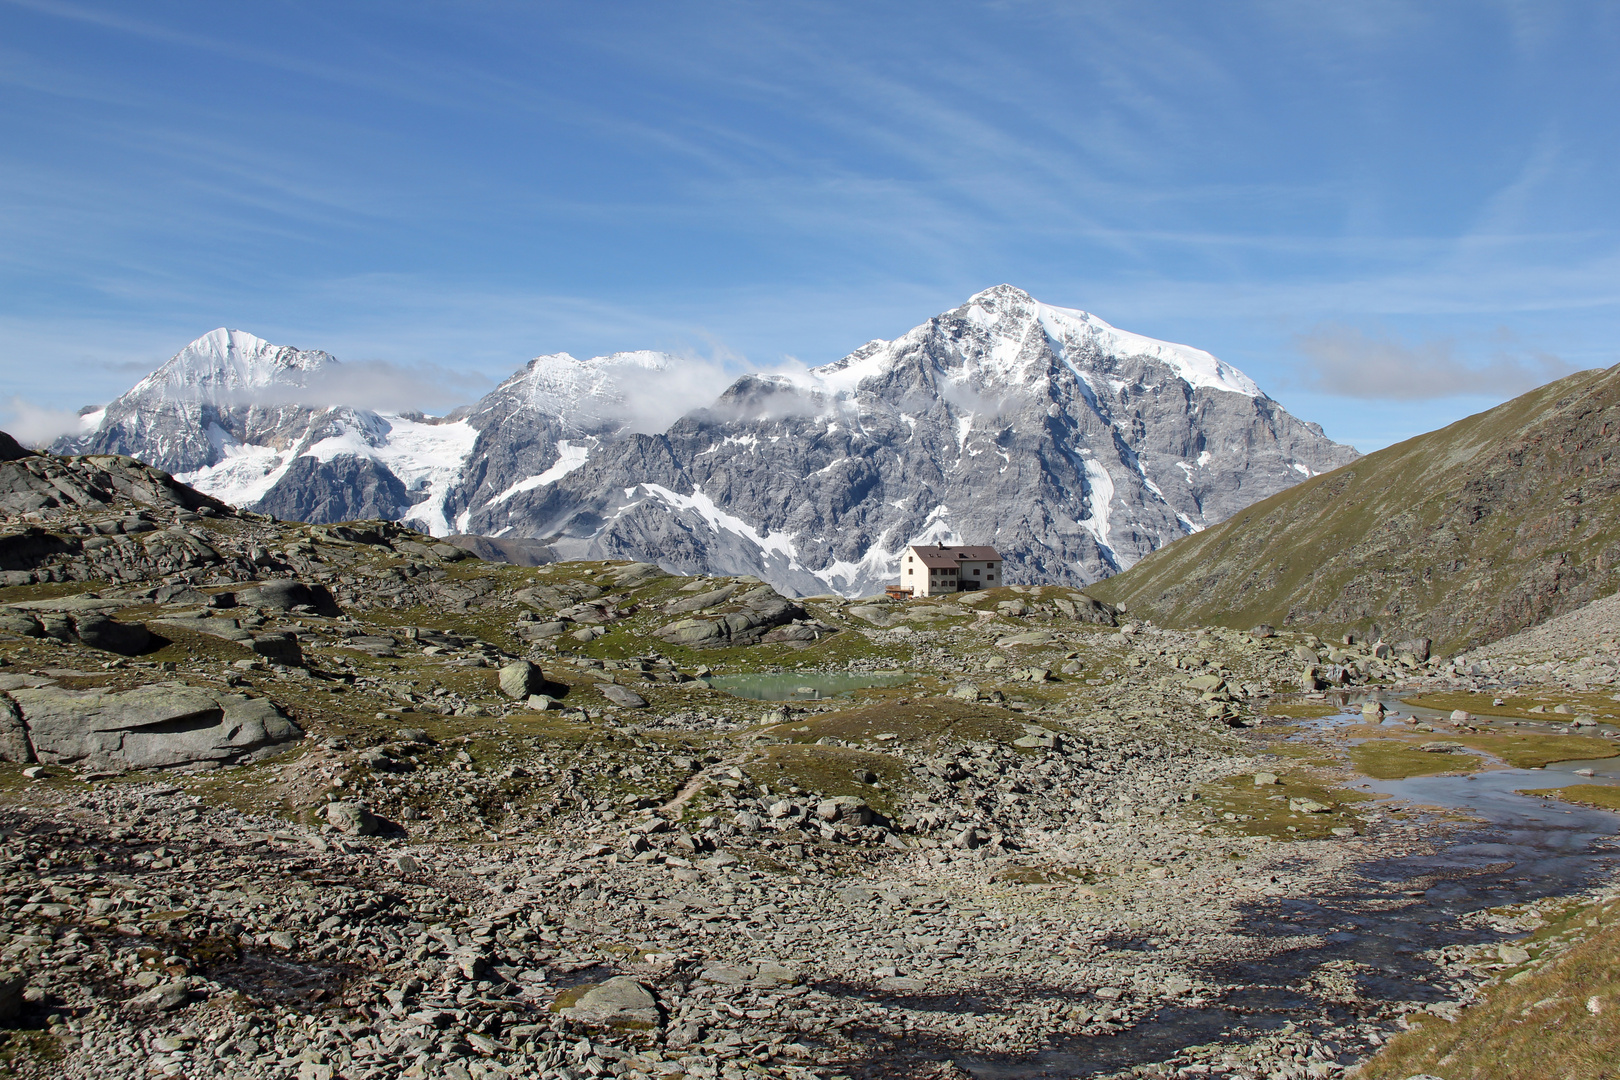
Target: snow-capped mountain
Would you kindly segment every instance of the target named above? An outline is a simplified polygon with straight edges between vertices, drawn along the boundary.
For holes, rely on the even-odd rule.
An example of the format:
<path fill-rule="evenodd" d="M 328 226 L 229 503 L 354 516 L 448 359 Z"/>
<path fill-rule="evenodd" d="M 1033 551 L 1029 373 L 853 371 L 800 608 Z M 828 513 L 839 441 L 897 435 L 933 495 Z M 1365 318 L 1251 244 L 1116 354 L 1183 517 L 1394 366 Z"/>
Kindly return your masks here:
<path fill-rule="evenodd" d="M 638 557 L 688 572 L 753 573 L 796 592 L 866 593 L 896 579 L 902 549 L 918 539 L 993 544 L 1004 554 L 1010 580 L 1089 583 L 1128 567 L 1150 551 L 1356 455 L 1266 397 L 1246 375 L 1206 352 L 1126 333 L 1083 311 L 1052 307 L 1003 284 L 891 341 L 872 341 L 843 359 L 799 376 L 747 376 L 734 383 L 714 405 L 678 419 L 663 435 L 617 438 L 539 484 L 468 504 L 458 521 L 470 532 L 549 539 L 562 557 Z"/>
<path fill-rule="evenodd" d="M 441 423 L 419 416 L 388 414 L 321 402 L 320 376 L 339 365 L 330 354 L 274 345 L 246 332 L 220 328 L 196 340 L 105 408 L 83 416 L 86 431 L 59 441 L 53 449 L 66 453 L 124 453 L 170 471 L 179 479 L 228 502 L 292 519 L 328 521 L 376 518 L 417 521 L 442 533 L 450 531 L 442 515 L 443 501 L 477 434 L 466 423 Z"/>
<path fill-rule="evenodd" d="M 217 331 L 198 341 L 99 415 L 95 433 L 72 441 L 72 449 L 126 452 L 152 460 L 213 495 L 283 516 L 317 521 L 381 515 L 411 521 L 439 535 L 456 532 L 545 541 L 560 557 L 647 559 L 679 572 L 754 573 L 787 591 L 863 594 L 895 581 L 904 546 L 920 540 L 993 544 L 1004 554 L 1009 580 L 1088 583 L 1125 569 L 1151 551 L 1356 455 L 1272 402 L 1245 374 L 1204 351 L 1123 332 L 1087 312 L 1044 304 L 1003 284 L 891 341 L 872 341 L 841 360 L 798 375 L 744 375 L 709 404 L 666 424 L 667 409 L 688 374 L 680 358 L 638 351 L 580 360 L 563 353 L 538 357 L 473 406 L 440 420 L 296 403 L 333 358 L 269 345 L 239 332 Z"/>

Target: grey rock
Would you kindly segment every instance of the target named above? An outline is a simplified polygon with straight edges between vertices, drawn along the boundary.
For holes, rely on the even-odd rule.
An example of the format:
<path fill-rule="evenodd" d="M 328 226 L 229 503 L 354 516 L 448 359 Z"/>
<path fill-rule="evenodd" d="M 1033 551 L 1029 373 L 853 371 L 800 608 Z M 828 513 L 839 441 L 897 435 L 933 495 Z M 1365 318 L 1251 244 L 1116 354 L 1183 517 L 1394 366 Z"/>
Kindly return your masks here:
<path fill-rule="evenodd" d="M 152 1013 L 169 1012 L 179 1008 L 187 1003 L 190 995 L 185 986 L 178 982 L 168 982 L 157 986 L 130 999 L 127 1003 L 127 1007 L 135 1011 Z"/>
<path fill-rule="evenodd" d="M 558 636 L 568 631 L 572 623 L 565 621 L 544 621 L 531 623 L 519 623 L 516 629 L 517 636 L 526 641 L 533 641 L 542 640 Z"/>
<path fill-rule="evenodd" d="M 21 713 L 15 701 L 4 693 L 0 693 L 0 760 L 17 763 L 33 762 L 35 757 Z"/>
<path fill-rule="evenodd" d="M 383 821 L 361 804 L 356 802 L 339 801 L 327 803 L 325 809 L 326 822 L 345 835 L 358 836 L 376 835 L 383 830 Z"/>
<path fill-rule="evenodd" d="M 44 637 L 44 631 L 39 619 L 27 612 L 0 608 L 0 633 L 6 633 L 29 637 Z"/>
<path fill-rule="evenodd" d="M 499 686 L 502 693 L 512 700 L 525 700 L 542 692 L 546 684 L 542 671 L 538 666 L 527 660 L 518 660 L 502 666 L 499 671 Z"/>
<path fill-rule="evenodd" d="M 15 690 L 10 695 L 20 711 L 36 758 L 43 762 L 115 769 L 169 767 L 202 762 L 241 762 L 273 753 L 302 736 L 302 731 L 268 700 L 170 684 L 154 684 L 123 692 L 71 691 L 53 687 Z"/>
<path fill-rule="evenodd" d="M 1397 655 L 1405 654 L 1410 655 L 1419 662 L 1427 661 L 1431 654 L 1432 641 L 1428 638 L 1412 638 L 1395 643 L 1394 650 Z"/>
<path fill-rule="evenodd" d="M 611 702 L 624 708 L 644 708 L 648 706 L 646 699 L 626 687 L 610 683 L 597 684 L 598 691 Z"/>
<path fill-rule="evenodd" d="M 294 667 L 302 667 L 304 663 L 300 642 L 295 634 L 277 631 L 252 635 L 251 646 L 254 652 L 272 662 Z"/>
<path fill-rule="evenodd" d="M 27 976 L 19 972 L 12 971 L 0 975 L 0 1027 L 15 1027 L 20 1018 L 24 999 L 23 995 L 27 984 Z"/>
<path fill-rule="evenodd" d="M 802 608 L 786 599 L 769 586 L 760 586 L 737 597 L 713 614 L 680 620 L 656 629 L 655 635 L 666 642 L 697 648 L 718 648 L 760 643 L 774 628 L 806 616 Z"/>
<path fill-rule="evenodd" d="M 587 991 L 566 1013 L 569 1018 L 586 1024 L 618 1029 L 641 1030 L 656 1029 L 662 1022 L 656 998 L 646 986 L 630 976 L 617 976 Z"/>
<path fill-rule="evenodd" d="M 239 590 L 236 594 L 238 603 L 244 606 L 267 608 L 280 611 L 287 611 L 297 606 L 306 605 L 319 609 L 330 605 L 330 598 L 324 595 L 324 590 L 318 592 L 305 583 L 292 579 L 275 579 Z"/>

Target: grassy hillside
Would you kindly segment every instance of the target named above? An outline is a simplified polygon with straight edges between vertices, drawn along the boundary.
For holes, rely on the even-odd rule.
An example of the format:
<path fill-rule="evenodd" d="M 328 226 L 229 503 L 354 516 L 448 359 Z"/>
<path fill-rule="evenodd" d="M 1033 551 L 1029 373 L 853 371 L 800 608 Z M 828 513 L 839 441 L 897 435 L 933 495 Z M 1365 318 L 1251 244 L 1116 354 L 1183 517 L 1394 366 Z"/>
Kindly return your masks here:
<path fill-rule="evenodd" d="M 1620 441 L 1620 367 L 1577 373 L 1487 411 L 1365 457 L 1256 504 L 1218 526 L 1168 545 L 1126 572 L 1087 590 L 1100 599 L 1128 605 L 1133 613 L 1168 625 L 1218 624 L 1242 628 L 1264 622 L 1330 634 L 1379 632 L 1388 638 L 1431 637 L 1437 650 L 1449 651 L 1494 640 L 1615 591 L 1620 525 L 1615 496 L 1620 477 L 1614 450 Z"/>

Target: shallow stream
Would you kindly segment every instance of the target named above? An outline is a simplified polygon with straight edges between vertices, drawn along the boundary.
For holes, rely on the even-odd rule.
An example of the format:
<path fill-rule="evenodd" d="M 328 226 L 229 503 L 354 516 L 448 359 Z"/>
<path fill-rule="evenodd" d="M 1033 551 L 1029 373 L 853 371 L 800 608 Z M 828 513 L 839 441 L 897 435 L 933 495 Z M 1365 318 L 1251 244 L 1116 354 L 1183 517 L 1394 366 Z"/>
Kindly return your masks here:
<path fill-rule="evenodd" d="M 1255 962 L 1208 965 L 1206 977 L 1241 986 L 1200 1007 L 1168 1006 L 1119 1035 L 1074 1040 L 1031 1058 L 1012 1060 L 957 1060 L 957 1064 L 985 1080 L 1019 1077 L 1084 1077 L 1164 1060 L 1187 1047 L 1220 1041 L 1235 1046 L 1287 1028 L 1311 1032 L 1342 1024 L 1354 1014 L 1332 993 L 1314 990 L 1313 974 L 1332 962 L 1354 962 L 1356 987 L 1362 998 L 1393 1002 L 1430 1002 L 1442 999 L 1443 990 L 1426 980 L 1442 973 L 1421 954 L 1444 946 L 1498 941 L 1513 937 L 1462 922 L 1464 916 L 1480 910 L 1578 892 L 1610 876 L 1619 853 L 1620 815 L 1550 799 L 1516 794 L 1517 789 L 1553 788 L 1575 783 L 1620 783 L 1620 758 L 1554 764 L 1542 769 L 1492 769 L 1460 776 L 1433 776 L 1392 781 L 1360 780 L 1357 787 L 1391 796 L 1379 808 L 1416 810 L 1415 820 L 1382 820 L 1388 856 L 1363 861 L 1340 887 L 1316 896 L 1272 898 L 1254 904 L 1243 916 L 1243 933 L 1259 937 L 1320 936 L 1320 947 L 1289 950 Z M 1347 698 L 1344 712 L 1313 725 L 1330 728 L 1362 723 L 1359 707 L 1371 694 Z M 1391 710 L 1437 718 L 1446 714 L 1404 706 L 1391 695 L 1380 695 Z M 1349 1063 L 1366 1048 L 1346 1047 L 1340 1062 Z M 1574 775 L 1579 768 L 1592 768 L 1593 776 Z M 1543 726 L 1520 721 L 1518 729 Z"/>

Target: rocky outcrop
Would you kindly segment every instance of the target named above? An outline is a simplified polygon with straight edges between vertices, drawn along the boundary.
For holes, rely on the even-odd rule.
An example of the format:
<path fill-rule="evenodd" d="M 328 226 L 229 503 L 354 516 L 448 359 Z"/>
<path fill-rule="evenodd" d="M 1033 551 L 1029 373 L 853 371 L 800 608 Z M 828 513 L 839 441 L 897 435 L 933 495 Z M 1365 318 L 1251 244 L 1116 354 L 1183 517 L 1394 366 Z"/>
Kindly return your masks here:
<path fill-rule="evenodd" d="M 276 753 L 303 736 L 301 730 L 268 700 L 174 684 L 153 684 L 122 692 L 65 690 L 55 687 L 21 688 L 9 691 L 8 706 L 0 709 L 0 755 L 25 754 L 19 759 L 115 770 L 176 767 L 202 763 L 235 764 Z"/>
<path fill-rule="evenodd" d="M 120 497 L 141 505 L 196 511 L 205 507 L 218 514 L 230 511 L 224 503 L 175 481 L 169 474 L 126 456 L 59 457 L 52 455 L 30 454 L 0 461 L 0 515 L 11 516 L 58 508 L 84 509 L 110 505 Z"/>
<path fill-rule="evenodd" d="M 776 628 L 806 617 L 804 609 L 783 597 L 769 586 L 761 585 L 704 614 L 672 622 L 656 629 L 656 636 L 665 642 L 695 648 L 718 648 L 760 643 Z"/>
<path fill-rule="evenodd" d="M 382 463 L 374 459 L 350 454 L 325 460 L 309 455 L 295 458 L 266 493 L 255 502 L 254 509 L 283 519 L 314 522 L 337 522 L 376 519 L 400 520 L 410 516 L 412 507 L 423 498 L 413 498 L 399 478 Z"/>
<path fill-rule="evenodd" d="M 118 603 L 89 598 L 70 598 L 63 600 L 21 603 L 0 609 L 0 630 L 27 637 L 50 638 L 128 656 L 138 655 L 157 647 L 147 627 L 138 622 L 120 622 L 109 617 L 105 612 L 117 607 Z"/>

